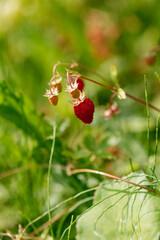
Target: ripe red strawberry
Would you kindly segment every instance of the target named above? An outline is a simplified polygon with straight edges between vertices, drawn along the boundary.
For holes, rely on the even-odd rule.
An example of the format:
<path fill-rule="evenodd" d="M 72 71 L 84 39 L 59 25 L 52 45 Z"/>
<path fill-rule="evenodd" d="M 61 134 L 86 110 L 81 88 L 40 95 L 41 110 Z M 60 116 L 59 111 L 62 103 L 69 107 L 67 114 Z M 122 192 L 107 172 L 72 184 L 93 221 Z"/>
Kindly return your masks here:
<path fill-rule="evenodd" d="M 74 106 L 74 110 L 76 117 L 80 119 L 82 121 L 87 124 L 90 124 L 93 120 L 94 109 L 94 105 L 92 101 L 88 98 L 85 98 L 83 102 L 81 102 L 77 105 Z"/>
<path fill-rule="evenodd" d="M 80 79 L 77 80 L 78 85 L 78 89 L 81 91 L 83 91 L 84 87 L 84 82 Z"/>

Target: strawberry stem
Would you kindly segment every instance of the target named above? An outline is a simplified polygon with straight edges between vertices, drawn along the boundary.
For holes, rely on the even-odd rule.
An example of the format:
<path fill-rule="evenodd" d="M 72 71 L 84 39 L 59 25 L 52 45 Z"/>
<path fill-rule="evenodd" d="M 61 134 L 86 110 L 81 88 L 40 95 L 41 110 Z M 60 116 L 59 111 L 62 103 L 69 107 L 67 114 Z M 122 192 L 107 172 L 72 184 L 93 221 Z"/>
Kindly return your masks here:
<path fill-rule="evenodd" d="M 78 68 L 79 67 L 91 73 L 92 73 L 97 76 L 103 80 L 104 80 L 110 84 L 112 87 L 114 85 L 112 81 L 110 81 L 106 78 L 102 76 L 102 75 L 98 73 L 83 66 L 77 63 L 78 64 Z"/>
<path fill-rule="evenodd" d="M 113 175 L 103 172 L 91 169 L 77 169 L 73 170 L 70 170 L 67 172 L 69 176 L 73 175 L 74 174 L 87 172 L 85 173 L 92 173 L 97 174 L 108 177 L 113 179 L 122 181 L 133 185 L 144 189 L 146 190 L 154 193 L 160 195 L 160 192 L 155 191 L 142 185 L 137 184 L 133 182 L 127 180 Z"/>
<path fill-rule="evenodd" d="M 80 77 L 82 78 L 89 81 L 101 86 L 111 90 L 115 92 L 119 91 L 118 90 L 117 88 L 106 85 L 98 82 L 89 78 L 87 78 L 83 76 Z M 125 92 L 127 97 L 128 97 L 144 105 L 146 105 L 146 102 L 140 99 L 135 97 L 132 95 Z M 148 103 L 148 106 L 158 112 L 160 112 L 160 109 L 156 107 L 151 104 Z"/>
<path fill-rule="evenodd" d="M 94 74 L 99 77 L 103 80 L 105 80 L 110 84 L 113 86 L 109 86 L 98 82 L 94 80 L 81 75 L 78 77 L 80 77 L 84 79 L 89 81 L 106 88 L 111 90 L 112 91 L 116 93 L 118 92 L 118 88 L 112 85 L 114 84 L 110 81 L 109 81 L 100 74 L 94 71 L 90 70 L 85 67 L 81 65 L 76 62 L 70 63 L 63 63 L 59 62 L 55 64 L 53 68 L 53 76 L 50 81 L 49 86 L 51 92 L 51 86 L 52 80 L 56 78 L 58 76 L 66 76 L 66 74 L 59 74 L 57 75 L 55 74 L 57 66 L 62 65 L 66 66 L 70 66 L 70 69 L 73 69 L 75 67 L 79 67 L 85 69 L 85 70 Z M 138 98 L 130 94 L 125 92 L 127 97 L 128 97 L 146 106 L 146 102 L 145 101 Z M 148 102 L 148 107 L 149 107 L 153 109 L 158 112 L 160 112 L 160 109 L 156 107 L 149 103 Z M 154 49 L 155 50 L 159 51 L 160 50 L 160 46 L 155 46 Z M 78 73 L 73 71 L 73 73 L 77 74 Z M 67 72 L 67 76 L 69 74 L 68 70 Z M 74 77 L 73 74 L 72 77 Z M 74 76 L 77 77 L 77 75 Z"/>

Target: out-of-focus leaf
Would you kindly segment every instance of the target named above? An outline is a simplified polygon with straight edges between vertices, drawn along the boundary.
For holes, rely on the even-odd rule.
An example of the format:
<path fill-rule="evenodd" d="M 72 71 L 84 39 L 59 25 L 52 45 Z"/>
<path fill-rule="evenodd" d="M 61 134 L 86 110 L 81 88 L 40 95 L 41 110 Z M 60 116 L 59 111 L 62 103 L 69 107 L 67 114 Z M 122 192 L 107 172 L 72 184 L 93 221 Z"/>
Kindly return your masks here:
<path fill-rule="evenodd" d="M 94 152 L 96 148 L 96 142 L 93 136 L 88 135 L 88 137 L 87 135 L 84 139 L 84 143 L 87 148 L 88 150 L 89 148 L 89 150 Z"/>
<path fill-rule="evenodd" d="M 31 102 L 26 97 L 19 93 L 16 96 L 16 92 L 14 93 L 7 84 L 3 81 L 0 85 L 0 93 L 1 97 L 0 102 L 0 116 L 4 119 L 13 123 L 19 128 L 21 129 L 27 134 L 35 138 L 40 142 L 43 140 L 42 133 L 42 129 L 43 121 L 39 115 L 38 115 L 33 107 Z"/>
<path fill-rule="evenodd" d="M 100 153 L 96 152 L 96 157 L 99 157 L 105 159 L 112 159 L 116 157 L 112 154 L 107 152 L 98 152 Z"/>
<path fill-rule="evenodd" d="M 19 113 L 13 108 L 10 106 L 0 105 L 0 116 L 4 118 L 6 120 L 10 121 L 15 124 L 18 128 L 22 129 L 25 133 L 29 135 L 38 138 L 36 139 L 40 139 L 40 135 L 34 127 L 34 126 L 29 123 L 25 117 Z"/>
<path fill-rule="evenodd" d="M 0 213 L 1 211 L 0 218 L 0 229 L 11 228 L 18 224 L 18 221 L 20 221 L 20 212 L 13 206 L 8 206 L 6 203 L 11 199 L 10 194 L 7 188 L 1 184 L 0 187 L 0 203 L 1 201 L 0 208 Z"/>
<path fill-rule="evenodd" d="M 66 151 L 68 150 L 63 151 L 63 153 L 65 156 L 69 156 L 70 157 L 74 160 L 80 159 L 83 158 L 89 158 L 90 156 L 90 152 L 88 152 L 88 151 L 84 149 L 82 149 L 73 151 L 70 150 Z"/>
<path fill-rule="evenodd" d="M 95 206 L 81 217 L 78 221 L 77 226 L 77 240 L 85 240 L 90 239 L 94 240 L 103 239 L 108 239 L 113 240 L 118 239 L 122 240 L 127 239 L 142 239 L 146 240 L 151 239 L 158 240 L 160 235 L 160 197 L 147 191 L 143 189 L 139 189 L 136 187 L 123 182 L 117 181 L 111 181 L 107 180 L 101 184 L 100 188 L 97 190 L 94 201 Z M 148 180 L 143 172 L 135 172 L 124 178 L 128 180 L 151 188 L 153 188 L 151 184 Z"/>
<path fill-rule="evenodd" d="M 97 143 L 94 137 L 92 136 L 86 136 L 84 139 L 84 143 L 88 150 L 92 152 L 96 157 L 105 158 L 103 159 L 108 159 L 113 158 L 113 155 L 112 154 L 107 152 L 108 142 L 108 137 L 105 137 Z"/>

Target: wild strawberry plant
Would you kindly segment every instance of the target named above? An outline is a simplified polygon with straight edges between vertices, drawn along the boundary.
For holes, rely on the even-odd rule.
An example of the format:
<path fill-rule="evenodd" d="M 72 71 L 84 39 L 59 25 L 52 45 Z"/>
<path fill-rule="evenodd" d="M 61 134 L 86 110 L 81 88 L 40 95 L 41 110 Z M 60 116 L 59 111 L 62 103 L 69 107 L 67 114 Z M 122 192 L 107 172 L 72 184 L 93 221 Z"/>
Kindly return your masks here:
<path fill-rule="evenodd" d="M 117 238 L 121 239 L 128 238 L 135 239 L 138 237 L 144 239 L 151 238 L 155 239 L 159 237 L 158 228 L 159 230 L 158 217 L 154 214 L 155 208 L 160 214 L 159 201 L 159 197 L 155 203 L 150 203 L 153 194 L 156 198 L 160 194 L 157 190 L 159 187 L 159 183 L 155 174 L 156 161 L 152 171 L 151 167 L 151 172 L 153 175 L 148 182 L 146 187 L 147 176 L 143 173 L 134 173 L 123 179 L 119 178 L 115 176 L 94 170 L 88 169 L 72 169 L 73 166 L 69 166 L 67 172 L 69 176 L 73 174 L 86 172 L 98 174 L 110 177 L 122 182 L 116 182 L 110 186 L 110 182 L 101 185 L 106 189 L 107 195 L 101 193 L 99 199 L 95 196 L 93 205 L 73 221 L 73 217 L 68 229 L 67 227 L 60 238 L 62 240 L 67 230 L 70 232 L 72 225 L 77 222 L 77 239 L 88 239 L 89 237 L 93 239 L 113 239 Z M 70 64 L 70 69 L 66 70 L 66 75 L 62 74 L 67 80 L 67 86 L 66 91 L 69 93 L 73 100 L 74 110 L 76 117 L 80 119 L 83 123 L 88 124 L 92 123 L 94 116 L 95 107 L 93 102 L 88 98 L 86 98 L 83 90 L 78 83 L 79 80 L 82 86 L 84 86 L 82 79 L 88 80 L 103 87 L 110 89 L 114 92 L 111 96 L 108 104 L 109 109 L 104 112 L 105 120 L 109 120 L 113 116 L 120 113 L 116 102 L 111 103 L 116 95 L 120 99 L 126 99 L 126 96 L 146 106 L 147 114 L 149 113 L 149 107 L 159 112 L 159 109 L 148 103 L 147 90 L 147 85 L 145 80 L 146 102 L 127 93 L 120 87 L 117 75 L 117 71 L 115 66 L 111 64 L 111 71 L 112 81 L 111 86 L 105 85 L 80 75 L 80 73 L 73 71 L 73 68 L 78 66 L 78 64 Z M 62 63 L 58 63 L 54 66 L 53 77 L 50 82 L 50 90 L 46 91 L 52 95 L 53 89 L 58 92 L 58 88 L 56 88 L 56 80 L 54 81 L 57 77 L 63 77 L 59 73 L 55 76 L 55 68 Z M 153 221 L 149 220 L 149 228 L 147 231 L 144 218 L 145 215 L 152 214 L 153 211 Z M 157 224 L 152 232 L 149 230 L 155 220 Z M 152 205 L 154 208 L 147 213 L 148 203 Z M 51 102 L 49 95 L 45 95 L 53 105 L 57 105 Z M 134 181 L 134 178 L 138 176 L 139 177 L 139 181 Z M 131 185 L 127 187 L 123 182 L 126 182 Z M 110 227 L 110 219 L 114 224 Z M 142 197 L 142 203 L 138 199 Z M 109 213 L 115 210 L 115 214 Z M 95 145 L 93 145 L 93 152 L 95 149 Z M 148 129 L 149 127 L 149 117 L 148 119 Z M 100 190 L 96 190 L 98 195 Z M 148 133 L 148 142 L 149 140 L 149 131 Z M 113 194 L 108 191 L 112 190 Z M 120 214 L 116 214 L 118 210 Z M 142 174 L 142 180 L 140 177 Z M 122 199 L 124 203 L 121 203 Z M 136 212 L 137 208 L 139 212 Z M 105 220 L 109 218 L 109 221 Z"/>
<path fill-rule="evenodd" d="M 108 102 L 101 112 L 101 122 L 84 132 L 84 136 L 78 139 L 78 131 L 74 128 L 75 133 L 74 140 L 65 143 L 64 135 L 65 137 L 71 129 L 68 123 L 59 119 L 55 119 L 53 124 L 51 119 L 45 119 L 37 114 L 27 97 L 22 98 L 20 93 L 16 93 L 3 81 L 1 84 L 1 116 L 3 116 L 4 121 L 9 120 L 19 131 L 19 138 L 25 138 L 27 155 L 25 155 L 26 159 L 30 158 L 30 165 L 15 169 L 15 173 L 23 171 L 30 171 L 30 177 L 26 173 L 26 178 L 31 177 L 35 178 L 35 172 L 37 177 L 34 182 L 30 187 L 30 194 L 34 191 L 37 197 L 40 190 L 44 197 L 46 186 L 43 182 L 47 179 L 47 186 L 48 206 L 46 211 L 39 211 L 40 207 L 45 204 L 46 199 L 38 198 L 40 206 L 37 205 L 37 198 L 33 203 L 33 199 L 29 197 L 23 200 L 23 206 L 19 207 L 28 214 L 25 208 L 30 201 L 39 214 L 33 215 L 30 214 L 32 221 L 26 222 L 21 215 L 16 216 L 14 224 L 23 221 L 23 227 L 19 226 L 19 233 L 18 237 L 35 237 L 37 233 L 42 231 L 50 226 L 50 233 L 46 233 L 45 237 L 51 235 L 53 239 L 55 232 L 55 228 L 51 226 L 55 219 L 63 223 L 59 231 L 56 235 L 56 239 L 65 239 L 67 234 L 77 235 L 77 240 L 86 239 L 90 236 L 94 239 L 105 238 L 129 238 L 143 237 L 145 240 L 149 236 L 156 239 L 158 232 L 159 225 L 158 221 L 159 207 L 159 182 L 155 171 L 156 167 L 156 159 L 150 174 L 135 172 L 123 178 L 108 174 L 104 172 L 105 161 L 111 168 L 114 163 L 122 176 L 130 167 L 133 172 L 137 164 L 143 168 L 147 165 L 141 165 L 140 160 L 148 156 L 143 146 L 139 144 L 134 139 L 130 130 L 130 139 L 126 132 L 127 139 L 122 141 L 117 133 L 121 128 L 116 122 L 116 115 L 120 113 L 120 107 L 118 108 L 115 98 L 122 99 L 130 98 L 134 100 L 139 104 L 146 105 L 147 109 L 153 109 L 159 112 L 159 109 L 145 101 L 137 98 L 126 92 L 120 86 L 115 65 L 111 65 L 111 76 L 112 80 L 107 85 L 93 79 L 84 76 L 79 72 L 73 70 L 78 64 L 67 64 L 66 74 L 56 73 L 57 67 L 62 63 L 57 63 L 53 70 L 53 76 L 49 84 L 49 88 L 45 94 L 55 111 L 59 104 L 60 98 L 63 94 L 69 93 L 68 97 L 65 103 L 71 106 L 73 116 L 75 121 L 83 126 L 89 126 L 95 124 L 98 107 L 95 102 L 95 98 L 90 99 L 85 81 L 90 81 L 92 84 L 101 86 L 105 91 L 110 90 L 111 94 Z M 57 176 L 62 187 L 61 191 L 58 185 L 51 191 L 51 177 Z M 124 149 L 128 149 L 132 155 L 136 159 L 133 164 L 131 158 L 128 162 L 128 156 Z M 117 180 L 114 182 L 102 182 L 103 176 Z M 40 220 L 39 226 L 36 231 L 30 229 L 33 224 L 37 224 Z M 62 193 L 66 193 L 66 189 L 69 196 L 76 194 L 73 198 L 62 197 Z M 146 219 L 153 211 L 153 213 L 146 230 Z M 23 184 L 21 192 L 28 191 L 28 186 Z M 52 149 L 50 156 L 49 171 L 47 171 L 50 148 Z M 108 130 L 109 118 L 113 124 L 112 128 Z M 134 144 L 139 152 L 139 157 L 133 150 Z M 56 195 L 58 199 L 51 203 L 51 197 Z M 97 174 L 91 178 L 86 176 L 86 173 Z M 156 146 L 158 150 L 158 131 L 157 129 Z M 149 230 L 155 221 L 156 223 L 152 232 Z M 6 231 L 6 236 L 11 237 L 15 236 Z M 37 190 L 37 184 L 41 181 L 42 185 Z M 16 149 L 16 142 L 12 141 L 12 146 Z M 73 226 L 77 223 L 77 234 Z M 96 195 L 92 196 L 91 192 L 96 190 Z M 36 173 L 38 169 L 44 169 L 40 173 Z M 7 141 L 6 137 L 4 132 L 3 141 Z M 0 178 L 4 178 L 8 175 L 2 174 Z M 112 227 L 110 223 L 107 218 L 112 219 Z M 148 204 L 153 207 L 148 211 Z M 33 149 L 28 148 L 32 142 Z M 15 157 L 16 159 L 16 155 L 12 155 L 12 162 Z M 39 161 L 43 155 L 43 162 Z M 4 220 L 4 229 L 7 224 Z M 155 150 L 155 160 L 156 158 L 157 150 Z M 99 131 L 103 124 L 102 132 Z M 11 129 L 6 127 L 6 132 Z M 54 132 L 50 133 L 53 126 Z M 114 139 L 114 145 L 110 144 Z M 17 162 L 21 161 L 17 156 Z M 155 208 L 158 214 L 154 214 Z M 127 163 L 123 164 L 125 158 Z M 12 189 L 15 191 L 17 185 Z M 60 217 L 65 216 L 62 221 Z M 8 115 L 8 110 L 10 113 L 10 118 Z M 13 174 L 12 171 L 7 174 Z M 40 199 L 43 203 L 41 206 Z M 75 145 L 73 152 L 73 144 Z M 62 205 L 62 209 L 58 208 Z M 49 221 L 47 216 L 49 213 Z M 121 103 L 124 104 L 126 100 Z"/>
<path fill-rule="evenodd" d="M 134 1 L 66 1 L 62 0 L 54 1 L 37 1 L 1 0 L 0 5 L 0 239 L 4 240 L 13 239 L 79 240 L 92 239 L 154 239 L 159 240 L 159 125 L 159 85 L 160 81 L 159 64 L 159 30 L 160 26 L 159 1 L 154 0 Z M 45 89 L 50 78 L 52 67 L 59 60 L 69 62 L 75 59 L 78 63 L 63 64 L 59 62 L 55 65 L 46 93 Z"/>

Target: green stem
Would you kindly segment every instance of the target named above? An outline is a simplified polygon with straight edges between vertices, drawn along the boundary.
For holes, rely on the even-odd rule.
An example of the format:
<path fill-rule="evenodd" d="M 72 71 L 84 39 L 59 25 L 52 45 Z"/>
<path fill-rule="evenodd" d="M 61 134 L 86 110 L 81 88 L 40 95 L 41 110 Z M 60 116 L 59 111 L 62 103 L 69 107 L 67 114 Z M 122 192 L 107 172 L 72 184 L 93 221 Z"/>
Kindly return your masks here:
<path fill-rule="evenodd" d="M 73 216 L 72 214 L 71 219 L 70 226 L 69 227 L 67 240 L 69 240 L 70 237 L 70 233 L 73 220 Z"/>
<path fill-rule="evenodd" d="M 147 118 L 147 125 L 148 123 L 147 130 L 147 138 L 148 152 L 148 162 L 149 164 L 150 149 L 150 128 L 149 130 L 150 124 L 150 115 L 149 110 L 148 97 L 147 88 L 147 84 L 146 75 L 144 75 L 145 90 L 145 96 L 146 104 Z"/>
<path fill-rule="evenodd" d="M 132 172 L 134 172 L 133 163 L 132 162 L 132 158 L 129 158 L 131 169 Z"/>
<path fill-rule="evenodd" d="M 50 188 L 50 175 L 52 163 L 52 160 L 54 151 L 55 143 L 56 128 L 56 124 L 54 121 L 53 130 L 53 141 L 51 151 L 49 162 L 48 172 L 47 181 L 47 188 L 48 204 L 48 214 L 50 225 L 50 229 L 53 240 L 54 238 L 52 226 L 51 217 L 50 200 L 50 190 L 49 192 Z"/>
<path fill-rule="evenodd" d="M 157 162 L 157 158 L 158 144 L 158 126 L 160 115 L 157 117 L 156 128 L 156 141 L 155 154 L 155 161 L 153 169 L 153 172 L 155 172 Z"/>
<path fill-rule="evenodd" d="M 92 191 L 94 191 L 99 187 L 95 187 L 87 190 L 85 190 L 75 195 L 74 196 L 67 199 L 59 203 L 55 206 L 50 209 L 50 213 L 51 212 L 63 205 L 73 200 L 74 199 L 75 199 L 84 194 Z M 24 234 L 28 228 L 30 226 L 34 223 L 38 221 L 47 215 L 49 211 L 47 211 L 45 212 L 36 218 L 31 221 L 31 222 L 26 225 L 22 232 Z"/>
<path fill-rule="evenodd" d="M 160 186 L 160 183 L 154 171 L 154 169 L 153 171 L 151 167 L 150 170 L 155 178 L 159 186 Z"/>

